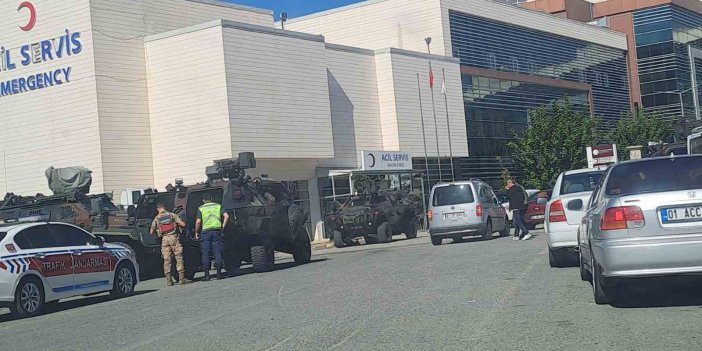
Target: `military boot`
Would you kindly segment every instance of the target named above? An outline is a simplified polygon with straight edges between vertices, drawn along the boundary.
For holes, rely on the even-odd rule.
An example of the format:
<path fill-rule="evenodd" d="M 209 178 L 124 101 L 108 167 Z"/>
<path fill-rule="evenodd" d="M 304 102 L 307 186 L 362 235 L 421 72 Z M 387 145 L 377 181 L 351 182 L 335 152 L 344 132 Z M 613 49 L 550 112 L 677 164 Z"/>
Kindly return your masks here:
<path fill-rule="evenodd" d="M 210 279 L 210 277 L 209 270 L 205 270 L 204 273 L 203 281 L 209 281 Z"/>
<path fill-rule="evenodd" d="M 217 268 L 216 275 L 216 279 L 219 280 L 223 279 L 221 272 L 221 268 Z"/>
<path fill-rule="evenodd" d="M 188 284 L 193 282 L 185 277 L 185 272 L 179 272 L 179 285 L 183 285 Z"/>
<path fill-rule="evenodd" d="M 166 273 L 168 274 L 165 274 L 166 281 L 166 285 L 169 286 L 173 286 L 173 283 L 171 273 Z"/>

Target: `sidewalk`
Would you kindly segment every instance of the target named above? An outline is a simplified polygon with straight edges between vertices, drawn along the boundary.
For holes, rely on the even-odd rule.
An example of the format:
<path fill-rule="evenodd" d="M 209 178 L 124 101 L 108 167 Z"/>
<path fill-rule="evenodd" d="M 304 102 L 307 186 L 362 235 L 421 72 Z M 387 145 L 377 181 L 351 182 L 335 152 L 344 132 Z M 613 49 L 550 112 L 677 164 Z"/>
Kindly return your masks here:
<path fill-rule="evenodd" d="M 366 245 L 364 240 L 361 238 L 356 245 L 351 246 L 339 249 L 335 247 L 332 241 L 328 239 L 324 242 L 312 244 L 313 253 L 316 255 L 358 251 L 367 249 L 371 247 L 376 248 L 403 246 L 428 243 L 429 241 L 429 235 L 427 231 L 419 231 L 416 239 L 406 239 L 405 235 L 399 235 L 393 236 L 393 240 L 392 243 L 371 245 Z"/>

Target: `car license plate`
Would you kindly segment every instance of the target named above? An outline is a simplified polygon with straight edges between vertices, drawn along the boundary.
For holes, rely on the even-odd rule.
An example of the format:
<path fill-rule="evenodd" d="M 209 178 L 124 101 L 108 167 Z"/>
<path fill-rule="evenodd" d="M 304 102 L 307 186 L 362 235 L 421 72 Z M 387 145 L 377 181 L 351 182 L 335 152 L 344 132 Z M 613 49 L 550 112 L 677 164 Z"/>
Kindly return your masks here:
<path fill-rule="evenodd" d="M 691 222 L 697 222 L 702 221 L 702 206 L 692 206 L 688 207 L 666 208 L 660 210 L 661 214 L 662 223 L 668 223 Z"/>
<path fill-rule="evenodd" d="M 444 219 L 456 219 L 465 217 L 463 212 L 455 212 L 453 213 L 445 213 L 444 215 Z"/>
<path fill-rule="evenodd" d="M 530 217 L 532 218 L 531 219 L 539 220 L 541 219 L 545 219 L 545 215 L 535 215 Z"/>

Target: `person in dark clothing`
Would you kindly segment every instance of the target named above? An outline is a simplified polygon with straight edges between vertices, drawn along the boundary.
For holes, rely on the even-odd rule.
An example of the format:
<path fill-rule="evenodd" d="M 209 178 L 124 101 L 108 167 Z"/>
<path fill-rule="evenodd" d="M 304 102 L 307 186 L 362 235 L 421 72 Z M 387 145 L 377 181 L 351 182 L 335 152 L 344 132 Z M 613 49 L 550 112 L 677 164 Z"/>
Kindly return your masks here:
<path fill-rule="evenodd" d="M 515 229 L 514 240 L 527 240 L 531 238 L 529 231 L 524 222 L 524 215 L 527 207 L 528 199 L 527 193 L 523 187 L 515 182 L 515 181 L 511 179 L 507 181 L 507 195 L 509 202 L 510 210 L 513 210 L 513 221 L 515 225 Z"/>

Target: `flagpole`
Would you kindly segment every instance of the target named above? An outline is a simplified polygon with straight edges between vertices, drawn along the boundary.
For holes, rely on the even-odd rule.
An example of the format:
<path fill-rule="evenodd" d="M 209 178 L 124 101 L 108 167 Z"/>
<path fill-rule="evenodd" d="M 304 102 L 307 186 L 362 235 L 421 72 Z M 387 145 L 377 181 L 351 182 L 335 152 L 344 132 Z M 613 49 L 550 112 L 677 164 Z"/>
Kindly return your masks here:
<path fill-rule="evenodd" d="M 427 180 L 427 183 L 431 188 L 428 160 L 427 148 L 425 132 L 425 126 L 423 112 L 423 107 L 421 90 L 420 77 L 419 73 L 417 73 L 417 80 L 419 100 L 420 113 L 421 119 L 422 133 L 424 148 L 425 164 L 425 168 Z"/>
<path fill-rule="evenodd" d="M 446 117 L 448 134 L 449 150 L 450 162 L 451 168 L 452 180 L 455 180 L 455 173 L 453 157 L 452 149 L 451 134 L 450 122 L 449 115 L 447 97 L 447 92 L 445 70 L 446 69 L 442 68 L 442 77 L 443 81 L 442 86 L 442 92 L 444 96 Z"/>
<path fill-rule="evenodd" d="M 435 133 L 437 153 L 437 159 L 439 175 L 439 182 L 443 182 L 442 175 L 441 163 L 440 154 L 440 150 L 438 134 L 438 125 L 437 121 L 435 104 L 434 93 L 433 74 L 431 57 L 428 58 L 429 63 L 430 81 L 431 98 L 432 102 L 433 115 L 435 127 Z M 427 44 L 428 54 L 431 55 L 430 46 L 431 41 L 431 37 L 428 37 L 424 40 Z"/>

